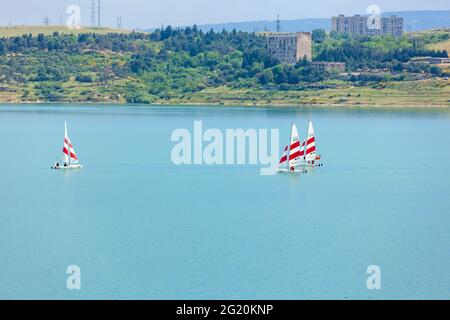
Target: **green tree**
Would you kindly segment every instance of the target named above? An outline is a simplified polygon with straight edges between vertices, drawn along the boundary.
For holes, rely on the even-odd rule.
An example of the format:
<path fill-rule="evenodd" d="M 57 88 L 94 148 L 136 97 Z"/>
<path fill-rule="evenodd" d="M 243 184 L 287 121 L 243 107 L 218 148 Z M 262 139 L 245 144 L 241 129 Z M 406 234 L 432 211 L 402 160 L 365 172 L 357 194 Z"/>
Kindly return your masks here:
<path fill-rule="evenodd" d="M 322 29 L 314 29 L 312 32 L 312 40 L 317 43 L 321 43 L 324 42 L 327 36 L 326 31 Z"/>
<path fill-rule="evenodd" d="M 432 66 L 430 69 L 430 73 L 435 76 L 441 76 L 443 74 L 442 70 L 438 67 L 436 66 Z"/>
<path fill-rule="evenodd" d="M 0 40 L 0 55 L 4 55 L 6 52 L 6 48 L 2 40 Z"/>
<path fill-rule="evenodd" d="M 265 70 L 261 73 L 257 74 L 257 78 L 259 83 L 263 85 L 269 84 L 269 83 L 273 82 L 274 79 L 272 70 L 270 69 L 266 69 L 268 70 Z"/>

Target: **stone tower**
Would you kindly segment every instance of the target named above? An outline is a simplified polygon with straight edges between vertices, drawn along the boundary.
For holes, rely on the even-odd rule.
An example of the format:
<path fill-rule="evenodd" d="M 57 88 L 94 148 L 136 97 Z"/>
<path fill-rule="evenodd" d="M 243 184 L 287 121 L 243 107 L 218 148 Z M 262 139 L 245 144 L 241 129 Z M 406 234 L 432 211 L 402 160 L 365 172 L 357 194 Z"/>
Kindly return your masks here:
<path fill-rule="evenodd" d="M 298 32 L 296 33 L 272 33 L 267 35 L 267 46 L 269 54 L 271 57 L 276 59 L 285 64 L 294 64 L 305 57 L 306 57 L 309 62 L 312 58 L 312 38 L 311 33 L 307 32 Z"/>

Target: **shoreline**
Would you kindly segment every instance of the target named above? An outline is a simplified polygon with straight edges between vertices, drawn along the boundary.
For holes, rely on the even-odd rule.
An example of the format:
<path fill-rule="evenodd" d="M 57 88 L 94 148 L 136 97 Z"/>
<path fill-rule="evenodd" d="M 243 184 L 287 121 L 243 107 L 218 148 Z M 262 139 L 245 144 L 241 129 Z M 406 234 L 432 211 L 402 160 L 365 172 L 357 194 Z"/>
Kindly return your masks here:
<path fill-rule="evenodd" d="M 88 85 L 71 82 L 61 84 L 61 93 L 54 97 L 58 99 L 48 99 L 46 95 L 30 85 L 26 87 L 16 86 L 7 86 L 0 93 L 0 105 L 7 104 L 27 105 L 32 104 L 63 105 L 67 104 L 100 105 L 144 105 L 148 106 L 157 105 L 204 106 L 238 106 L 248 108 L 321 108 L 350 109 L 367 108 L 404 108 L 445 109 L 450 108 L 450 81 L 443 79 L 432 80 L 393 82 L 383 83 L 382 88 L 374 85 L 357 86 L 344 84 L 337 88 L 298 90 L 267 90 L 260 88 L 235 88 L 227 86 L 211 87 L 195 92 L 184 94 L 176 94 L 166 97 L 152 96 L 147 99 L 134 100 L 127 98 L 127 90 L 122 83 L 112 83 L 107 86 L 101 86 L 97 84 Z"/>
<path fill-rule="evenodd" d="M 0 102 L 0 107 L 7 106 L 29 106 L 31 105 L 42 106 L 46 105 L 51 106 L 59 105 L 66 106 L 86 106 L 99 105 L 104 106 L 108 105 L 113 106 L 130 106 L 153 107 L 175 106 L 186 107 L 223 107 L 234 108 L 232 107 L 251 109 L 257 108 L 272 109 L 298 109 L 307 108 L 342 109 L 428 109 L 450 110 L 450 103 L 447 105 L 440 105 L 428 104 L 430 105 L 416 104 L 401 105 L 395 104 L 390 105 L 374 104 L 294 104 L 290 103 L 284 104 L 245 104 L 223 103 L 199 102 L 191 103 L 175 101 L 171 102 L 146 103 L 101 102 L 41 102 L 43 101 L 36 102 L 22 101 L 20 102 Z"/>

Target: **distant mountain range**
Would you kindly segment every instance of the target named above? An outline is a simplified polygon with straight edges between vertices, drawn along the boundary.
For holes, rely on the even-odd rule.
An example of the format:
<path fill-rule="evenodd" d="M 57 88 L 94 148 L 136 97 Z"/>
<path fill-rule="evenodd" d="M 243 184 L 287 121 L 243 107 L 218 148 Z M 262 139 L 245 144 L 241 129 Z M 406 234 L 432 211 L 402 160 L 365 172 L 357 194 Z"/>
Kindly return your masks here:
<path fill-rule="evenodd" d="M 389 12 L 384 13 L 383 16 L 396 15 L 405 19 L 405 31 L 416 31 L 446 27 L 450 27 L 450 10 L 443 10 L 439 11 L 411 11 Z M 221 31 L 224 29 L 228 31 L 236 30 L 250 32 L 276 31 L 276 21 L 250 21 L 246 22 L 242 22 L 215 24 L 198 25 L 198 27 L 204 31 L 208 31 L 212 29 L 216 31 Z M 281 31 L 284 32 L 309 31 L 316 29 L 324 29 L 330 32 L 331 28 L 331 17 L 327 18 L 316 18 L 292 20 L 281 20 Z M 147 31 L 151 31 L 155 29 L 145 30 Z"/>

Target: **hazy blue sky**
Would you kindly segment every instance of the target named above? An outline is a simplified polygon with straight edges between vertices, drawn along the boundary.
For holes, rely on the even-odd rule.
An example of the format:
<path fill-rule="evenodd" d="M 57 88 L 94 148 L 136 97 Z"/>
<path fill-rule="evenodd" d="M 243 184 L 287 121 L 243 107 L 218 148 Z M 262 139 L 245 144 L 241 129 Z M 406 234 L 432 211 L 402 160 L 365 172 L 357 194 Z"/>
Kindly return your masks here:
<path fill-rule="evenodd" d="M 368 5 L 375 4 L 381 7 L 382 11 L 433 10 L 450 10 L 450 0 L 343 0 L 248 0 L 106 0 L 102 0 L 104 24 L 110 26 L 115 26 L 117 15 L 123 16 L 123 26 L 129 28 L 144 28 L 160 26 L 163 21 L 165 25 L 185 25 L 253 20 L 275 20 L 278 12 L 282 19 L 294 19 L 312 17 L 328 17 L 341 13 L 347 14 L 364 13 Z M 44 15 L 48 14 L 52 23 L 58 23 L 62 14 L 65 22 L 66 17 L 65 12 L 68 5 L 73 4 L 79 5 L 82 10 L 82 23 L 88 26 L 90 22 L 90 0 L 0 0 L 0 25 L 15 24 L 43 24 Z"/>

